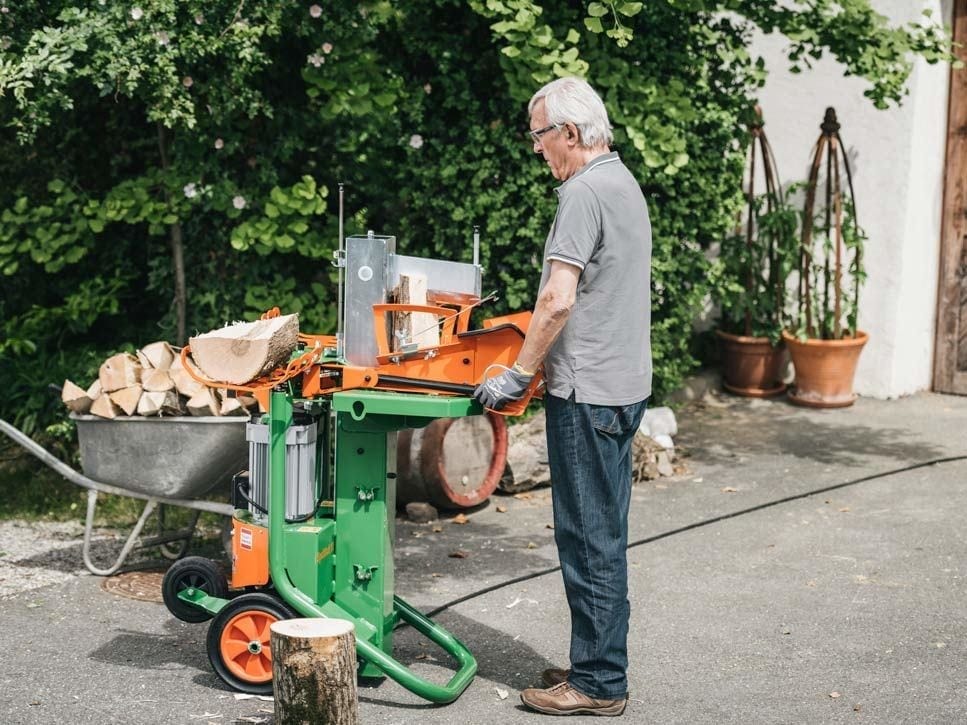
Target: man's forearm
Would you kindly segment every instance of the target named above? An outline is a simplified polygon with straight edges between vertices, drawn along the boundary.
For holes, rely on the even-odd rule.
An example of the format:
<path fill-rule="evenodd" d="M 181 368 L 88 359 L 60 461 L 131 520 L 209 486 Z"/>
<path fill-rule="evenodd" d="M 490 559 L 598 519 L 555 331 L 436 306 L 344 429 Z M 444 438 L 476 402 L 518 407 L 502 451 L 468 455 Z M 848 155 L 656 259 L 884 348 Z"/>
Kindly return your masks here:
<path fill-rule="evenodd" d="M 550 294 L 542 294 L 538 299 L 528 330 L 525 341 L 517 359 L 517 364 L 529 372 L 535 372 L 541 365 L 551 347 L 565 325 L 570 313 L 570 302 L 557 298 Z"/>

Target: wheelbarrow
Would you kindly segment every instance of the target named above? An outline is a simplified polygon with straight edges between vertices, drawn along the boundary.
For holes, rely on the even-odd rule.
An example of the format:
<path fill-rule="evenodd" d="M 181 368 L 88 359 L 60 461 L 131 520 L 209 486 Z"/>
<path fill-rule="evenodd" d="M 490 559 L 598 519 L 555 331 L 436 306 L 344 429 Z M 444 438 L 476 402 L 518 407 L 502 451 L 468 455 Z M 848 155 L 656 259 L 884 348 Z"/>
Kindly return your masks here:
<path fill-rule="evenodd" d="M 11 424 L 0 419 L 0 431 L 66 479 L 88 490 L 83 546 L 83 563 L 93 575 L 108 576 L 118 571 L 134 548 L 158 547 L 165 558 L 178 559 L 187 551 L 201 512 L 206 511 L 231 517 L 234 510 L 231 504 L 205 500 L 204 496 L 226 490 L 233 475 L 247 467 L 248 451 L 245 436 L 246 417 L 176 417 L 162 418 L 120 417 L 110 420 L 88 415 L 71 415 L 77 426 L 83 475 L 62 462 Z M 118 495 L 146 501 L 143 510 L 112 565 L 105 568 L 96 565 L 89 554 L 98 493 Z M 180 529 L 165 531 L 164 509 L 169 506 L 192 510 L 189 523 Z M 145 524 L 157 509 L 159 524 L 159 535 L 140 539 Z"/>

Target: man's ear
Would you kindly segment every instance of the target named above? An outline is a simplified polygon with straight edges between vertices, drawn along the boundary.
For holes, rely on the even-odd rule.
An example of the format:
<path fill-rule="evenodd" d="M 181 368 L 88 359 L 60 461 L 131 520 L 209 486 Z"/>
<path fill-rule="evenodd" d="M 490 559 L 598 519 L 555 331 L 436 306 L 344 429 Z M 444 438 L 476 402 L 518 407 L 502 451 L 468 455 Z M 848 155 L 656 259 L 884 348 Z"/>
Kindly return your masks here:
<path fill-rule="evenodd" d="M 577 129 L 575 124 L 571 123 L 565 123 L 565 133 L 567 141 L 572 141 L 576 143 L 579 141 L 579 133 Z"/>

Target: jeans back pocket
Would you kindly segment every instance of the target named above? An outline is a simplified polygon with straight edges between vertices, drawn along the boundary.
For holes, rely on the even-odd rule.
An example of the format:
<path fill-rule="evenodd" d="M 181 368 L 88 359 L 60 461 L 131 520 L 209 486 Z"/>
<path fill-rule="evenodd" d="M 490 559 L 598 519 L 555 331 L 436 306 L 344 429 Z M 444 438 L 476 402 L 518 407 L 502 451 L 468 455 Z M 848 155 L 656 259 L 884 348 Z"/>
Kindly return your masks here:
<path fill-rule="evenodd" d="M 598 431 L 612 435 L 617 435 L 622 433 L 622 422 L 621 417 L 622 406 L 606 406 L 590 405 L 590 414 L 592 426 Z"/>

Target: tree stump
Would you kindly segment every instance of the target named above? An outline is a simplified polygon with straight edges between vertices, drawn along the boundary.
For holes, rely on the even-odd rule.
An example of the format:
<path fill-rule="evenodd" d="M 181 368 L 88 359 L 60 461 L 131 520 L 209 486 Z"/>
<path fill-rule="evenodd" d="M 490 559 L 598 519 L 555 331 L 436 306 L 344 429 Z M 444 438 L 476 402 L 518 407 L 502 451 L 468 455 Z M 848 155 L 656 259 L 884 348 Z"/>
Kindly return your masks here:
<path fill-rule="evenodd" d="M 344 620 L 320 618 L 278 620 L 270 626 L 276 725 L 357 725 L 359 721 L 356 678 L 357 666 L 355 647 L 354 624 Z"/>

